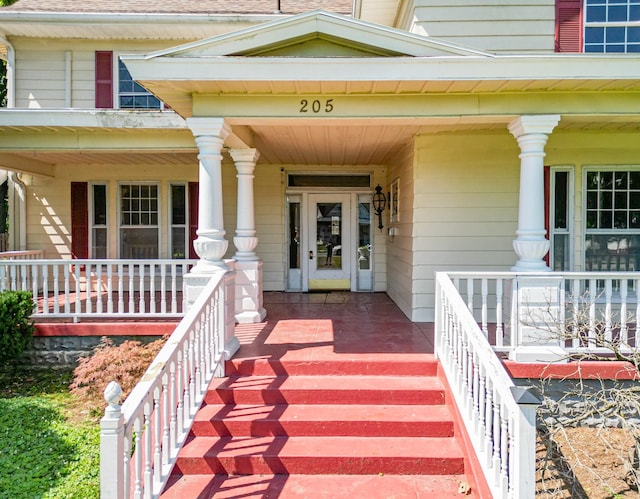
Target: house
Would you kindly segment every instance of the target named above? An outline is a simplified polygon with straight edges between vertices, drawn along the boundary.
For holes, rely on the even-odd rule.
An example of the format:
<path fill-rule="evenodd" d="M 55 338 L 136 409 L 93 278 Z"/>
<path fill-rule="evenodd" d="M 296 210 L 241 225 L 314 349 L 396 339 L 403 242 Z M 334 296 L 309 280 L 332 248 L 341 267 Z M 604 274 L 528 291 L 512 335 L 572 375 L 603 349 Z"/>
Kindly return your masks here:
<path fill-rule="evenodd" d="M 196 258 L 192 245 L 203 201 L 212 218 L 200 219 L 202 237 L 217 247 L 215 257 L 261 262 L 261 289 L 299 291 L 326 289 L 386 291 L 412 321 L 431 321 L 434 317 L 434 271 L 441 269 L 505 270 L 509 268 L 571 270 L 636 270 L 640 216 L 637 126 L 638 104 L 638 7 L 632 2 L 546 0 L 514 5 L 470 0 L 464 7 L 446 2 L 319 1 L 299 7 L 295 2 L 254 3 L 188 2 L 160 8 L 149 3 L 49 2 L 22 0 L 0 11 L 1 55 L 7 60 L 8 104 L 0 116 L 0 165 L 12 174 L 14 190 L 25 189 L 24 207 L 12 206 L 11 249 L 42 249 L 47 258 Z M 376 184 L 389 197 L 380 228 L 371 203 Z M 205 155 L 222 177 L 198 180 L 198 154 Z M 339 246 L 340 259 L 327 260 L 326 245 Z"/>
<path fill-rule="evenodd" d="M 636 0 L 434 1 L 370 0 L 265 1 L 97 2 L 22 0 L 0 10 L 0 54 L 7 64 L 8 106 L 0 112 L 0 166 L 10 174 L 10 249 L 41 249 L 47 259 L 201 259 L 193 271 L 195 288 L 233 258 L 241 288 L 235 317 L 242 322 L 260 322 L 265 316 L 262 291 L 348 290 L 355 292 L 385 291 L 413 322 L 431 322 L 437 316 L 435 271 L 637 271 L 640 253 L 640 57 L 640 6 Z"/>

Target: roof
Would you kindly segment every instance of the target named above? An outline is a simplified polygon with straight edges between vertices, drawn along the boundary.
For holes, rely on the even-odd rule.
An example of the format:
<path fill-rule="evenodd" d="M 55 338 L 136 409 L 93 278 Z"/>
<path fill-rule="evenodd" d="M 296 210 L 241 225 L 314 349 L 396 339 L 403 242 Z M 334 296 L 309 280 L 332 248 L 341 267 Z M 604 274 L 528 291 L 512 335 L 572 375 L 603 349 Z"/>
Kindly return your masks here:
<path fill-rule="evenodd" d="M 169 13 L 192 14 L 273 14 L 280 6 L 280 11 L 285 14 L 296 14 L 317 9 L 350 15 L 352 11 L 352 0 L 232 0 L 175 0 L 167 2 L 161 2 L 155 0 L 20 0 L 10 6 L 1 8 L 0 12 L 41 12 L 64 13 Z"/>

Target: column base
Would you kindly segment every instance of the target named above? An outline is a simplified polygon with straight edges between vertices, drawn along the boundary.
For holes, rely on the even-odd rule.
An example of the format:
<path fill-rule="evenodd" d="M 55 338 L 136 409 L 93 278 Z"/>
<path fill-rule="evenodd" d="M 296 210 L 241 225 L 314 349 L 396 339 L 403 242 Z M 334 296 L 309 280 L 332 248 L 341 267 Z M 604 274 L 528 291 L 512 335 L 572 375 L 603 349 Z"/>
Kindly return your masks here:
<path fill-rule="evenodd" d="M 265 318 L 267 313 L 263 306 L 262 264 L 261 260 L 255 260 L 251 261 L 236 261 L 234 265 L 236 272 L 236 292 L 235 315 L 237 323 L 257 323 L 262 322 Z"/>

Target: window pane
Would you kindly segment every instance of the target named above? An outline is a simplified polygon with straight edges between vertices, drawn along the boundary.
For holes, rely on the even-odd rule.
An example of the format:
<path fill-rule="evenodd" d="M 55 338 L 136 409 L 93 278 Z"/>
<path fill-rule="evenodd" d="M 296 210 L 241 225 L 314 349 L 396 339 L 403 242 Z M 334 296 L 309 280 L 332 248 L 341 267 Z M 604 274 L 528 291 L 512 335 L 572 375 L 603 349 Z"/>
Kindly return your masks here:
<path fill-rule="evenodd" d="M 606 235 L 591 235 L 586 237 L 585 246 L 585 271 L 620 271 L 637 270 L 638 260 L 640 252 L 639 236 L 617 235 L 610 234 Z"/>
<path fill-rule="evenodd" d="M 171 258 L 176 259 L 185 259 L 186 235 L 186 229 L 183 227 L 173 227 L 171 230 Z"/>
<path fill-rule="evenodd" d="M 587 22 L 602 22 L 606 21 L 606 7 L 602 6 L 587 6 L 587 14 L 586 18 Z"/>
<path fill-rule="evenodd" d="M 300 232 L 301 228 L 300 221 L 300 202 L 289 202 L 289 269 L 300 269 L 300 240 L 301 236 Z"/>
<path fill-rule="evenodd" d="M 371 214 L 371 203 L 367 202 L 362 202 L 358 204 L 358 218 L 359 237 L 357 253 L 358 269 L 363 270 L 369 270 L 371 267 Z"/>
<path fill-rule="evenodd" d="M 171 216 L 171 224 L 186 224 L 186 187 L 183 185 L 171 185 L 171 205 L 172 209 Z"/>
<path fill-rule="evenodd" d="M 567 228 L 568 197 L 568 183 L 569 173 L 565 171 L 555 172 L 555 190 L 554 205 L 555 209 L 554 214 L 554 228 Z"/>
<path fill-rule="evenodd" d="M 585 43 L 598 43 L 602 44 L 604 41 L 604 27 L 589 27 L 585 29 Z"/>
<path fill-rule="evenodd" d="M 92 257 L 94 258 L 103 259 L 107 258 L 107 227 L 103 228 L 93 228 L 92 233 Z"/>
<path fill-rule="evenodd" d="M 93 225 L 106 225 L 107 221 L 107 206 L 106 189 L 106 185 L 93 185 Z"/>
<path fill-rule="evenodd" d="M 570 264 L 569 265 L 570 254 L 569 245 L 570 239 L 568 234 L 555 234 L 554 237 L 553 257 L 552 268 L 556 271 L 564 271 L 569 270 Z"/>
<path fill-rule="evenodd" d="M 120 257 L 124 259 L 153 259 L 158 258 L 158 232 L 157 228 L 120 228 Z"/>
<path fill-rule="evenodd" d="M 608 22 L 620 22 L 627 21 L 627 6 L 618 5 L 620 6 L 610 6 L 608 9 Z"/>

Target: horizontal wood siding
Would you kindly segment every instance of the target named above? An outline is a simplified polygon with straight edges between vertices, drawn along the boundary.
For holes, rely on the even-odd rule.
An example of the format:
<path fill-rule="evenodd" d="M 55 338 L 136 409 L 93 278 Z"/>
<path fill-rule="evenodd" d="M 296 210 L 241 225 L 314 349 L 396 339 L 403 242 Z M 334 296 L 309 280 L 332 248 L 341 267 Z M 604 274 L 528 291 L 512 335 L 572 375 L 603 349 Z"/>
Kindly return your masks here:
<path fill-rule="evenodd" d="M 413 145 L 406 147 L 394 158 L 389 162 L 390 166 L 387 175 L 389 186 L 395 179 L 399 180 L 399 192 L 400 196 L 399 205 L 400 210 L 398 222 L 389 223 L 385 230 L 392 227 L 396 235 L 387 238 L 386 250 L 387 254 L 387 292 L 407 316 L 411 317 L 414 306 L 411 282 L 412 282 L 414 269 L 413 258 L 414 231 L 412 225 L 414 214 L 414 156 Z M 389 220 L 387 212 L 384 217 Z M 388 192 L 391 187 L 387 187 Z"/>
<path fill-rule="evenodd" d="M 444 39 L 449 41 L 489 52 L 554 52 L 555 14 L 555 0 L 415 0 L 415 11 L 412 17 L 413 31 Z"/>
<path fill-rule="evenodd" d="M 414 299 L 412 318 L 417 321 L 430 321 L 434 319 L 434 272 L 441 270 L 506 270 L 516 262 L 512 246 L 517 224 L 519 177 L 519 150 L 515 139 L 506 131 L 477 134 L 426 135 L 416 138 L 416 154 L 412 291 Z"/>
<path fill-rule="evenodd" d="M 154 40 L 141 42 L 133 40 L 97 40 L 55 39 L 45 40 L 26 38 L 11 38 L 16 52 L 16 108 L 65 108 L 65 52 L 71 52 L 71 107 L 83 109 L 95 109 L 95 51 L 112 51 L 116 54 L 153 51 L 162 48 L 170 47 L 176 44 L 175 40 L 160 41 Z"/>

